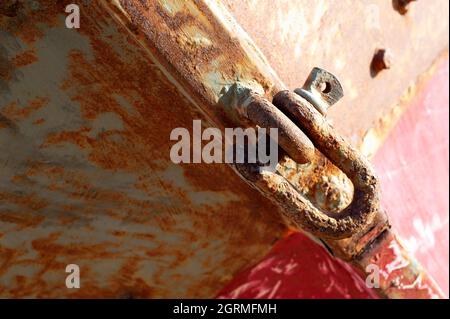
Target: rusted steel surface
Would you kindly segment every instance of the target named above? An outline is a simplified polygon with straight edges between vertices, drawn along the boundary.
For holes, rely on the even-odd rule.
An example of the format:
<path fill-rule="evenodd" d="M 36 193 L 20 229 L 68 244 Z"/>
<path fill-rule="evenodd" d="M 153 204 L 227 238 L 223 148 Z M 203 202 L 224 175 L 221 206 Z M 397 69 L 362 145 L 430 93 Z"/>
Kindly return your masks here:
<path fill-rule="evenodd" d="M 224 105 L 223 100 L 230 88 L 237 83 L 271 100 L 274 94 L 285 87 L 251 40 L 236 23 L 219 1 L 184 1 L 168 0 L 140 2 L 123 0 L 114 2 L 115 16 L 118 21 L 134 30 L 137 40 L 145 47 L 153 58 L 177 83 L 182 92 L 204 113 L 211 124 L 216 127 L 231 127 L 235 126 L 226 113 L 229 105 Z M 310 174 L 303 174 L 302 178 L 311 188 L 322 183 L 322 179 L 312 178 Z M 323 171 L 334 170 L 333 165 L 327 161 L 313 161 L 311 162 L 324 164 Z M 343 203 L 334 203 L 340 209 Z M 321 156 L 317 151 L 315 156 Z"/>
<path fill-rule="evenodd" d="M 176 165 L 169 162 L 170 132 L 174 127 L 191 127 L 193 118 L 204 118 L 167 78 L 128 29 L 118 24 L 105 11 L 105 3 L 95 1 L 82 9 L 82 22 L 79 31 L 64 28 L 64 2 L 44 1 L 23 1 L 13 17 L 0 15 L 0 297 L 212 297 L 236 271 L 260 258 L 281 235 L 285 228 L 273 212 L 275 208 L 255 191 L 251 190 L 225 165 Z M 65 266 L 72 263 L 80 265 L 82 289 L 67 289 L 65 285 Z"/>
<path fill-rule="evenodd" d="M 216 3 L 166 1 L 154 2 L 120 1 L 81 2 L 82 24 L 79 30 L 66 29 L 64 23 L 66 2 L 42 1 L 21 1 L 19 6 L 7 7 L 7 14 L 0 15 L 1 39 L 1 161 L 1 279 L 0 292 L 2 296 L 53 297 L 57 296 L 98 297 L 203 297 L 212 295 L 241 268 L 257 260 L 285 230 L 273 205 L 248 187 L 226 167 L 214 167 L 214 174 L 209 173 L 211 166 L 203 164 L 176 166 L 169 161 L 170 131 L 176 127 L 190 127 L 191 119 L 203 119 L 205 123 L 221 127 L 228 122 L 219 101 L 222 89 L 238 81 L 258 92 L 270 96 L 276 87 L 283 87 L 252 43 Z M 302 180 L 310 189 L 334 186 L 315 176 L 314 164 L 320 163 L 322 171 L 334 168 L 327 161 L 315 159 L 312 165 L 306 165 Z M 79 291 L 67 290 L 64 285 L 64 266 L 74 262 L 81 267 L 84 289 Z M 318 191 L 321 206 L 341 207 L 341 201 L 328 202 L 329 196 Z"/>
<path fill-rule="evenodd" d="M 301 97 L 288 91 L 281 91 L 275 95 L 273 103 L 299 126 L 313 142 L 316 148 L 349 177 L 354 187 L 352 202 L 338 214 L 322 212 L 314 207 L 300 209 L 303 213 L 299 214 L 299 208 L 308 203 L 304 201 L 301 195 L 297 199 L 296 204 L 289 209 L 296 211 L 294 215 L 307 220 L 299 222 L 304 228 L 321 238 L 340 239 L 349 237 L 369 225 L 379 209 L 379 185 L 374 172 L 367 160 L 363 157 L 334 130 L 323 116 L 307 101 Z M 283 201 L 287 204 L 294 201 L 286 199 Z M 284 192 L 289 193 L 285 188 Z"/>
<path fill-rule="evenodd" d="M 113 1 L 117 20 L 127 25 L 132 25 L 136 33 L 136 37 L 175 78 L 183 87 L 188 95 L 196 101 L 199 107 L 203 108 L 213 120 L 217 120 L 219 125 L 225 121 L 222 106 L 218 103 L 224 89 L 232 85 L 236 82 L 240 82 L 262 94 L 269 94 L 283 85 L 251 42 L 236 24 L 228 22 L 231 18 L 217 1 L 179 1 L 173 0 L 145 1 L 119 0 Z"/>
<path fill-rule="evenodd" d="M 392 235 L 385 245 L 373 251 L 373 257 L 380 251 L 379 258 L 373 258 L 375 263 L 380 261 L 382 279 L 385 288 L 388 280 L 392 279 L 393 283 L 385 292 L 392 292 L 391 297 L 427 298 L 441 296 L 440 290 L 436 288 L 432 281 L 421 274 L 415 259 L 423 265 L 429 275 L 433 277 L 446 296 L 448 296 L 448 242 L 449 189 L 448 170 L 449 125 L 448 120 L 449 106 L 449 95 L 448 88 L 449 74 L 448 59 L 436 67 L 437 72 L 426 83 L 374 159 L 374 163 L 381 182 L 382 192 L 382 205 L 388 209 L 391 222 L 402 239 L 401 244 Z M 279 241 L 265 258 L 255 266 L 244 271 L 222 290 L 220 297 L 249 298 L 373 298 L 374 290 L 367 287 L 355 274 L 351 267 L 342 267 L 343 263 L 338 259 L 332 257 L 302 234 L 294 233 Z M 406 255 L 404 248 L 415 258 Z M 288 167 L 295 172 L 295 165 Z M 365 257 L 366 266 L 370 264 Z M 423 151 L 425 144 L 428 151 Z M 368 270 L 374 270 L 373 265 Z"/>
<path fill-rule="evenodd" d="M 415 82 L 430 68 L 436 58 L 444 51 L 448 51 L 449 2 L 445 0 L 417 1 L 410 3 L 408 12 L 403 16 L 396 9 L 396 3 L 406 1 L 366 0 L 361 1 L 345 0 L 327 0 L 319 1 L 297 0 L 221 0 L 265 55 L 270 64 L 291 91 L 302 84 L 311 68 L 318 66 L 338 75 L 347 93 L 339 104 L 331 109 L 328 116 L 337 130 L 355 146 L 364 150 L 367 155 L 373 155 L 396 122 L 382 120 L 393 111 L 403 111 L 405 105 L 409 105 L 414 94 L 410 94 Z M 371 73 L 371 62 L 375 53 L 381 49 L 387 49 L 392 56 L 391 67 L 374 77 Z M 376 126 L 379 132 L 375 135 L 371 129 Z"/>
<path fill-rule="evenodd" d="M 230 124 L 220 99 L 226 90 L 237 82 L 269 99 L 285 86 L 277 77 L 258 50 L 217 1 L 175 1 L 102 0 L 83 7 L 82 26 L 78 31 L 64 28 L 64 6 L 70 1 L 21 1 L 19 6 L 8 6 L 0 16 L 0 90 L 0 139 L 1 143 L 0 234 L 1 244 L 0 295 L 6 297 L 204 297 L 211 296 L 240 269 L 259 258 L 286 229 L 279 219 L 277 208 L 255 191 L 250 190 L 226 165 L 174 165 L 170 160 L 170 131 L 177 127 L 190 127 L 193 119 L 202 119 L 205 125 L 223 128 Z M 333 196 L 342 189 L 328 190 L 336 185 L 350 191 L 346 178 L 317 151 L 311 163 L 296 168 L 307 174 L 288 174 L 296 178 L 295 183 L 316 193 L 306 192 L 323 206 L 338 210 L 352 195 Z M 66 290 L 64 267 L 70 263 L 81 265 L 83 290 Z M 336 182 L 331 182 L 330 171 L 337 172 Z M 279 171 L 287 171 L 284 162 Z M 326 180 L 316 174 L 323 171 Z"/>

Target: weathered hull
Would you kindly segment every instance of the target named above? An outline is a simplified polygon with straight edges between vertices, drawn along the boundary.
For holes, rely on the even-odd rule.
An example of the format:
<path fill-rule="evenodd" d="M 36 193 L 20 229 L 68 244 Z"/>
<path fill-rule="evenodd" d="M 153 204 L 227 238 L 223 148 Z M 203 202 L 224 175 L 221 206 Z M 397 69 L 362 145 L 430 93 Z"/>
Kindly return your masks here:
<path fill-rule="evenodd" d="M 192 119 L 201 119 L 208 125 L 222 128 L 230 123 L 218 102 L 222 89 L 239 80 L 269 98 L 285 86 L 250 39 L 217 1 L 104 1 L 82 6 L 81 29 L 65 29 L 65 1 L 23 1 L 15 12 L 0 15 L 0 259 L 0 297 L 213 297 L 240 270 L 258 261 L 288 229 L 280 219 L 277 207 L 251 188 L 226 165 L 189 164 L 177 165 L 170 161 L 170 132 L 175 127 L 192 127 Z M 377 120 L 384 115 L 396 120 L 398 108 L 390 108 L 406 90 L 409 82 L 425 71 L 446 46 L 440 24 L 419 60 L 405 59 L 400 63 L 421 63 L 422 69 L 406 64 L 372 79 L 369 73 L 369 62 L 360 68 L 331 68 L 343 73 L 342 78 L 358 78 L 358 89 L 348 82 L 350 98 L 329 115 L 340 131 L 370 155 L 379 144 Z M 339 207 L 348 203 L 348 180 L 330 177 L 338 171 L 319 155 L 314 163 L 301 168 L 289 178 L 313 201 L 321 207 Z M 83 290 L 72 290 L 65 287 L 65 265 L 74 263 L 80 265 Z M 294 65 L 275 66 L 289 86 L 297 85 L 298 78 L 285 75 Z M 377 93 L 388 83 L 395 83 L 395 88 L 381 98 Z M 427 22 L 422 32 L 437 26 L 421 15 L 418 20 Z M 412 34 L 410 42 L 421 43 L 422 38 L 402 29 L 404 34 Z M 289 46 L 285 51 L 286 60 L 296 61 Z M 344 190 L 343 195 L 336 200 L 331 189 Z M 353 105 L 365 105 L 355 114 Z M 370 48 L 361 53 L 368 60 Z M 369 90 L 369 81 L 378 88 Z M 279 45 L 277 56 L 283 56 Z"/>

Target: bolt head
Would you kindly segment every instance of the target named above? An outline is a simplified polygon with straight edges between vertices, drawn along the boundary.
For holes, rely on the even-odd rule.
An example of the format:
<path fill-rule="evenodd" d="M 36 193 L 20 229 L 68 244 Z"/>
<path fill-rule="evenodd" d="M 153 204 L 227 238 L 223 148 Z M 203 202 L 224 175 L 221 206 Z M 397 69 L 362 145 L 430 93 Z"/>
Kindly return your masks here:
<path fill-rule="evenodd" d="M 394 0 L 393 3 L 394 9 L 400 13 L 402 15 L 406 14 L 407 13 L 411 2 L 418 1 L 416 0 Z"/>
<path fill-rule="evenodd" d="M 371 72 L 374 77 L 376 75 L 383 70 L 390 69 L 392 66 L 393 59 L 392 55 L 389 50 L 385 49 L 378 49 L 375 53 L 372 60 L 371 65 Z"/>

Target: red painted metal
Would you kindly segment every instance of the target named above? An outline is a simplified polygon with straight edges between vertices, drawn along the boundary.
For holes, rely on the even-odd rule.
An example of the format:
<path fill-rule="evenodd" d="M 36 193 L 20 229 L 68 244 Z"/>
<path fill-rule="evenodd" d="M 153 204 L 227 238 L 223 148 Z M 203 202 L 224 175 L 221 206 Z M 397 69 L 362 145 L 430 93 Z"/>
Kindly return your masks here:
<path fill-rule="evenodd" d="M 449 105 L 449 64 L 448 59 L 430 80 L 402 118 L 374 160 L 382 185 L 382 202 L 400 236 L 405 239 L 402 243 L 423 265 L 448 297 L 449 267 L 449 231 L 448 227 L 449 205 L 449 125 L 448 121 Z M 239 275 L 220 293 L 218 297 L 245 298 L 375 298 L 374 291 L 366 287 L 361 279 L 351 267 L 332 257 L 322 248 L 303 234 L 293 233 L 277 244 L 264 260 Z M 393 246 L 388 243 L 399 243 L 393 239 L 372 253 L 374 257 L 379 253 L 383 255 L 379 265 L 386 266 L 395 261 Z M 414 292 L 405 296 L 412 299 L 432 295 L 427 288 L 433 284 L 424 279 Z M 387 276 L 382 276 L 382 281 L 395 280 L 406 282 L 409 278 L 402 278 L 397 269 L 385 267 L 391 269 Z"/>
<path fill-rule="evenodd" d="M 275 245 L 271 252 L 256 266 L 247 270 L 240 274 L 219 294 L 219 298 L 341 298 L 377 298 L 375 292 L 366 288 L 364 281 L 344 262 L 334 258 L 323 248 L 301 233 L 293 233 Z"/>
<path fill-rule="evenodd" d="M 369 283 L 373 280 L 374 266 L 377 266 L 378 280 L 378 285 L 376 289 L 381 296 L 392 299 L 441 299 L 446 297 L 434 280 L 409 252 L 404 245 L 400 237 L 390 230 L 382 235 L 379 239 L 357 262 L 357 267 L 373 277 L 367 277 Z M 361 274 L 365 280 L 366 274 Z"/>
<path fill-rule="evenodd" d="M 392 224 L 403 240 L 403 243 L 436 281 L 448 297 L 449 291 L 449 135 L 449 61 L 447 60 L 438 70 L 402 117 L 394 130 L 374 159 L 374 163 L 381 180 L 383 205 L 387 209 Z"/>

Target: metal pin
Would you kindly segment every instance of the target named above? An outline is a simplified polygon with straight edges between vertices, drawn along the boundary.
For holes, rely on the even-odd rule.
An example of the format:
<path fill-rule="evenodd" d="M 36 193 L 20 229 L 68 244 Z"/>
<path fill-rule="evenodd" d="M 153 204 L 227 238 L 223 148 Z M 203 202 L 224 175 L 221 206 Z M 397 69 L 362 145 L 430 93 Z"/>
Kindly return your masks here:
<path fill-rule="evenodd" d="M 295 89 L 294 92 L 301 96 L 312 104 L 321 114 L 325 116 L 329 108 L 344 96 L 342 87 L 338 79 L 328 71 L 315 67 L 311 72 L 302 88 Z"/>

